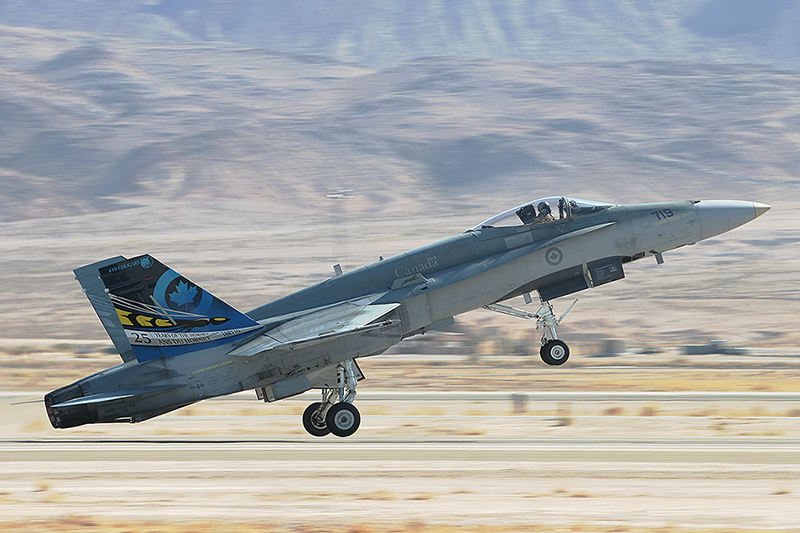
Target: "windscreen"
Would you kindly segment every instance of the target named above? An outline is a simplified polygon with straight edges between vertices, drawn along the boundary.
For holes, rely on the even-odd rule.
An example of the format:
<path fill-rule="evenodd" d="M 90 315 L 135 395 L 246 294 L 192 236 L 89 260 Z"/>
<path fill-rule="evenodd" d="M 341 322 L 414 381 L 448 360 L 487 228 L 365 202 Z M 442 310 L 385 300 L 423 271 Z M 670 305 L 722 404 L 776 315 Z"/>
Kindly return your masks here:
<path fill-rule="evenodd" d="M 496 227 L 505 227 L 525 225 L 542 224 L 566 220 L 599 212 L 611 207 L 611 204 L 561 197 L 548 197 L 525 203 L 494 216 L 470 229 L 475 230 Z"/>

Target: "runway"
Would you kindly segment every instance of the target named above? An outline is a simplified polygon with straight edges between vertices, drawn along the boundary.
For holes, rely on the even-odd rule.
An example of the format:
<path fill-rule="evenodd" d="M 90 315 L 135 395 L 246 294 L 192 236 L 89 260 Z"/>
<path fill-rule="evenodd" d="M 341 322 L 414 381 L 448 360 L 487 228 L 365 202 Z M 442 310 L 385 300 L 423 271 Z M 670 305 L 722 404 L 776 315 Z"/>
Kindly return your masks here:
<path fill-rule="evenodd" d="M 13 530 L 13 524 L 40 522 L 53 530 L 77 516 L 89 524 L 127 524 L 130 530 L 169 531 L 201 525 L 209 530 L 227 530 L 232 523 L 244 522 L 271 531 L 451 531 L 532 531 L 577 530 L 590 524 L 599 530 L 634 531 L 688 531 L 697 527 L 728 532 L 760 528 L 791 532 L 800 520 L 800 444 L 796 438 L 512 438 L 439 438 L 271 439 L 195 435 L 139 438 L 59 437 L 0 440 L 1 527 Z"/>
<path fill-rule="evenodd" d="M 666 438 L 652 439 L 630 438 L 415 438 L 359 438 L 337 439 L 333 437 L 317 440 L 301 438 L 295 440 L 228 437 L 196 437 L 88 438 L 55 437 L 39 439 L 0 439 L 0 462 L 38 461 L 235 461 L 244 459 L 258 461 L 445 461 L 548 462 L 674 463 L 697 464 L 714 463 L 767 465 L 774 464 L 800 464 L 800 439 L 776 437 L 698 438 Z"/>
<path fill-rule="evenodd" d="M 359 395 L 363 426 L 352 438 L 313 438 L 303 431 L 299 416 L 310 398 L 298 397 L 273 405 L 257 404 L 249 394 L 211 401 L 139 424 L 115 424 L 56 431 L 49 428 L 40 404 L 23 404 L 4 410 L 0 443 L 0 530 L 15 530 L 18 524 L 41 524 L 40 530 L 64 530 L 64 524 L 99 524 L 97 531 L 234 531 L 231 524 L 242 524 L 241 531 L 416 532 L 467 531 L 490 533 L 505 531 L 654 531 L 728 533 L 761 530 L 793 532 L 800 521 L 800 417 L 794 416 L 795 393 L 625 393 L 540 392 L 522 414 L 516 413 L 509 392 L 481 394 L 392 392 Z"/>

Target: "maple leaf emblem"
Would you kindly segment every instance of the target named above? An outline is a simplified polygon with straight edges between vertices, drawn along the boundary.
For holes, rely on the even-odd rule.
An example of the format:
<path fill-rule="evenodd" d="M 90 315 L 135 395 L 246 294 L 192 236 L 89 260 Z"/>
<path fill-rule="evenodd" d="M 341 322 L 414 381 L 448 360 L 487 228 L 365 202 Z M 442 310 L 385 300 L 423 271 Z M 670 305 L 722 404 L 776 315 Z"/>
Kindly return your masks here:
<path fill-rule="evenodd" d="M 190 286 L 184 281 L 180 281 L 177 285 L 174 292 L 170 293 L 168 296 L 173 303 L 178 306 L 184 306 L 193 303 L 198 293 L 198 290 L 196 286 Z"/>

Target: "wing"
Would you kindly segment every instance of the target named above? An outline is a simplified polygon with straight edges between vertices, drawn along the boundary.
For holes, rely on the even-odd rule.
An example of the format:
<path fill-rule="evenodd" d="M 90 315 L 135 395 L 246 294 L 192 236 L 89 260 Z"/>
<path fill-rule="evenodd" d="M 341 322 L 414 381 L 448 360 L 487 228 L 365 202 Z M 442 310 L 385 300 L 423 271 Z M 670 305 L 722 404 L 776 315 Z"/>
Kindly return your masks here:
<path fill-rule="evenodd" d="M 371 330 L 388 326 L 395 322 L 386 316 L 401 305 L 397 303 L 377 304 L 363 304 L 355 302 L 344 302 L 291 319 L 265 332 L 255 339 L 232 351 L 229 355 L 248 357 L 270 350 L 283 349 L 291 350 L 298 346 L 321 342 L 332 338 L 356 334 Z"/>

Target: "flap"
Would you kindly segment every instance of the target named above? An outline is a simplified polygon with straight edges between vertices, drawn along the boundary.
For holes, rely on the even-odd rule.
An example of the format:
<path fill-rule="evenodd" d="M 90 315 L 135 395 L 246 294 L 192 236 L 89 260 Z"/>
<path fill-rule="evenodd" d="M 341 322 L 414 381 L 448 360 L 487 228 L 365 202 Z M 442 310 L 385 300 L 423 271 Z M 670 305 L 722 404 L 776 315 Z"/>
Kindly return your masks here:
<path fill-rule="evenodd" d="M 401 305 L 397 303 L 363 305 L 351 302 L 347 302 L 292 319 L 264 333 L 257 338 L 230 352 L 230 355 L 249 357 L 265 351 L 280 348 L 292 349 L 300 344 L 318 342 L 340 336 L 354 334 L 389 325 L 388 321 L 375 322 Z"/>

